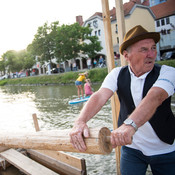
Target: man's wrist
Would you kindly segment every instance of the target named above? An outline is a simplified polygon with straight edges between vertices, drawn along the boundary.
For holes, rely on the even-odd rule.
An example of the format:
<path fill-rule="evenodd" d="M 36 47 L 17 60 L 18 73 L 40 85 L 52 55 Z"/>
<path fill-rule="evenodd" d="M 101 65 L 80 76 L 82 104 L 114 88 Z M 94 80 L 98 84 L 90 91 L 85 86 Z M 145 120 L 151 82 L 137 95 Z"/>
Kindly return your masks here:
<path fill-rule="evenodd" d="M 135 130 L 136 132 L 138 129 L 138 127 L 132 119 L 128 118 L 124 121 L 124 124 L 132 126 Z"/>

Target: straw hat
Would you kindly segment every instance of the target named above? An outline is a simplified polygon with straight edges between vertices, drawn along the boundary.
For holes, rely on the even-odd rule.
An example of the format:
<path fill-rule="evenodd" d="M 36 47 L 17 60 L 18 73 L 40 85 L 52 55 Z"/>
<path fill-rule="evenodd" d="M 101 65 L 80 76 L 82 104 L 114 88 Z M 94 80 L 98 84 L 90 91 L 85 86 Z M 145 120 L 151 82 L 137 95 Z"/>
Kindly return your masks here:
<path fill-rule="evenodd" d="M 149 38 L 154 40 L 156 44 L 158 41 L 159 43 L 160 38 L 160 34 L 157 32 L 149 32 L 140 25 L 137 25 L 126 33 L 124 39 L 123 38 L 123 43 L 121 44 L 119 50 L 122 55 L 124 50 L 125 50 L 131 45 L 141 40 L 145 39 L 149 39 Z"/>

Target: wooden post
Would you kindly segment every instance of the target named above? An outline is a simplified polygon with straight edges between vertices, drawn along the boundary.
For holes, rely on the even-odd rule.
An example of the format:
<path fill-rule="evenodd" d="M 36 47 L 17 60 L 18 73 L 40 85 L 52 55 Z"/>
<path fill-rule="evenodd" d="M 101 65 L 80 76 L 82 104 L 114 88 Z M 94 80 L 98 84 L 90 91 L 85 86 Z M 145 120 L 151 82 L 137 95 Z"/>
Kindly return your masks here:
<path fill-rule="evenodd" d="M 110 20 L 110 16 L 108 0 L 101 0 L 102 4 L 103 19 L 105 35 L 106 48 L 107 52 L 107 58 L 108 72 L 110 72 L 115 66 L 114 59 L 114 55 L 112 39 L 111 24 Z M 120 105 L 117 94 L 115 92 L 111 99 L 112 112 L 113 120 L 113 128 L 115 129 L 119 126 L 117 125 L 118 117 L 119 113 Z M 116 164 L 117 174 L 120 175 L 120 149 L 118 146 L 115 150 L 116 158 Z"/>
<path fill-rule="evenodd" d="M 115 0 L 116 6 L 116 16 L 118 27 L 119 45 L 120 44 L 121 44 L 123 40 L 124 36 L 126 32 L 125 27 L 124 13 L 123 6 L 123 0 Z M 120 55 L 121 66 L 123 66 L 127 65 L 127 63 L 125 59 L 124 60 L 123 55 Z"/>
<path fill-rule="evenodd" d="M 32 114 L 33 119 L 35 128 L 36 131 L 40 131 L 39 125 L 38 122 L 37 116 L 34 112 L 34 114 Z"/>
<path fill-rule="evenodd" d="M 112 38 L 111 26 L 110 19 L 110 14 L 108 0 L 101 0 L 102 4 L 103 19 L 105 35 L 106 48 L 107 52 L 107 58 L 108 72 L 109 72 L 115 67 L 114 58 Z M 118 24 L 118 28 L 119 38 L 120 43 L 122 43 L 125 32 L 125 23 L 124 19 L 123 2 L 122 0 L 115 0 L 116 4 L 116 16 Z M 113 127 L 115 130 L 118 126 L 117 122 L 118 120 L 120 105 L 117 94 L 115 92 L 111 99 L 112 112 L 113 120 Z M 117 175 L 120 175 L 120 147 L 118 147 L 115 149 L 116 155 L 116 161 L 117 171 Z M 127 65 L 126 59 L 125 61 L 122 55 L 120 56 L 121 60 L 121 66 Z"/>

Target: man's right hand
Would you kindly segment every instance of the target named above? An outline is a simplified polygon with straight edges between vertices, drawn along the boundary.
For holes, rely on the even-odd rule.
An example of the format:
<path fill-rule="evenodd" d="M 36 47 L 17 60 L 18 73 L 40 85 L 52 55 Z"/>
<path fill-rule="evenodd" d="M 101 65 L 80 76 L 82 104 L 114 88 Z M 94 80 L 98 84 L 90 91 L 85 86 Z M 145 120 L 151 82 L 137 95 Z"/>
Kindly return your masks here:
<path fill-rule="evenodd" d="M 84 152 L 87 148 L 85 144 L 84 139 L 85 138 L 89 137 L 89 130 L 87 124 L 83 122 L 75 122 L 74 126 L 71 131 L 69 135 L 70 135 L 70 141 L 74 147 L 74 148 L 80 150 L 78 151 Z"/>

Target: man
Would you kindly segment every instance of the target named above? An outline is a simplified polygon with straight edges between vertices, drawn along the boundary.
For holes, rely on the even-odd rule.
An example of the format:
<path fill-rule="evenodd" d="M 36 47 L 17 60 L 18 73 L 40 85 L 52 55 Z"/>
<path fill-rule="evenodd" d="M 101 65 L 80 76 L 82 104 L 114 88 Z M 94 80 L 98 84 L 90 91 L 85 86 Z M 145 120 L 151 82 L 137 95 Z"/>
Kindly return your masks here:
<path fill-rule="evenodd" d="M 175 175 L 175 118 L 171 110 L 171 97 L 174 93 L 175 89 L 175 69 L 166 65 L 161 66 L 155 65 L 155 60 L 157 55 L 156 44 L 160 39 L 159 33 L 155 32 L 149 32 L 139 25 L 140 26 L 136 26 L 126 33 L 124 40 L 120 47 L 120 52 L 128 62 L 130 66 L 115 68 L 108 74 L 99 90 L 93 94 L 88 102 L 82 110 L 79 117 L 76 121 L 70 135 L 73 146 L 80 151 L 86 151 L 86 146 L 83 140 L 83 137 L 88 137 L 89 135 L 87 123 L 101 108 L 113 94 L 116 90 L 119 97 L 120 103 L 119 128 L 111 132 L 111 143 L 114 149 L 117 146 L 122 146 L 121 153 L 121 162 L 120 166 L 122 175 L 145 175 L 148 165 L 150 165 L 154 175 Z"/>

